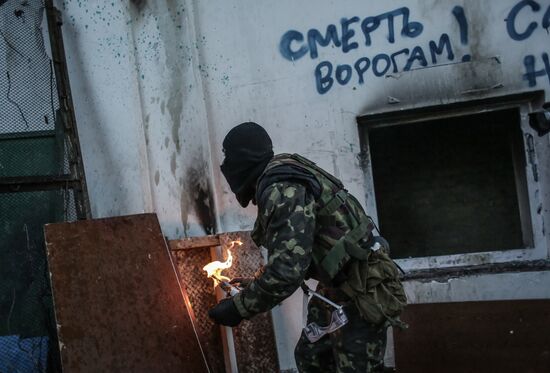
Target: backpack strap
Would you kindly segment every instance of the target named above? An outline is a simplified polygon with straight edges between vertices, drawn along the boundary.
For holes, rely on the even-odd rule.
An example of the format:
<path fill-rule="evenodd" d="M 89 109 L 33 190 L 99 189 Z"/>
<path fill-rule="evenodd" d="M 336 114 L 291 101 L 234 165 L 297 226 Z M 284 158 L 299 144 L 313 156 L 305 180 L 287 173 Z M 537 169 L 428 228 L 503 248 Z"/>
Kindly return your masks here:
<path fill-rule="evenodd" d="M 331 281 L 351 258 L 362 260 L 367 260 L 369 253 L 369 251 L 356 244 L 365 237 L 368 237 L 374 228 L 373 224 L 369 219 L 365 218 L 353 229 L 341 237 L 323 258 L 316 258 L 314 255 L 314 260 L 320 269 L 322 269 L 326 274 Z"/>
<path fill-rule="evenodd" d="M 325 206 L 318 211 L 317 214 L 323 216 L 329 216 L 333 214 L 339 207 L 345 203 L 348 196 L 348 192 L 344 189 L 340 189 L 329 202 L 326 203 Z"/>
<path fill-rule="evenodd" d="M 314 169 L 314 170 L 318 172 L 335 184 L 341 189 L 344 187 L 341 181 L 323 169 L 319 167 L 316 163 L 306 158 L 305 158 L 298 154 L 295 153 L 290 155 L 291 158 Z"/>

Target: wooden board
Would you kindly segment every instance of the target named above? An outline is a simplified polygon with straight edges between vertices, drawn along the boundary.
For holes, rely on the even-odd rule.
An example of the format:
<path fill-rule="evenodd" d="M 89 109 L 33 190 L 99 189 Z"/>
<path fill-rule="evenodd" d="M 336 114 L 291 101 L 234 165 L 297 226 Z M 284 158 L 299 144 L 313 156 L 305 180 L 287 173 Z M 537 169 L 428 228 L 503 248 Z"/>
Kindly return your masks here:
<path fill-rule="evenodd" d="M 405 331 L 394 331 L 396 365 L 397 371 L 403 372 L 442 373 L 484 372 L 514 373 L 518 372 L 527 373 L 550 372 L 550 300 L 519 300 L 515 301 L 499 301 L 444 303 L 409 305 L 401 318 L 411 326 Z"/>
<path fill-rule="evenodd" d="M 64 372 L 206 372 L 207 368 L 184 298 L 185 292 L 180 286 L 163 236 L 155 214 L 143 214 L 130 216 L 46 225 L 45 232 L 48 260 L 52 284 L 62 363 Z"/>
<path fill-rule="evenodd" d="M 201 248 L 208 248 L 218 246 L 220 245 L 219 237 L 216 235 L 209 235 L 211 236 L 192 237 L 188 237 L 176 240 L 170 241 L 170 249 L 173 251 L 194 249 Z"/>

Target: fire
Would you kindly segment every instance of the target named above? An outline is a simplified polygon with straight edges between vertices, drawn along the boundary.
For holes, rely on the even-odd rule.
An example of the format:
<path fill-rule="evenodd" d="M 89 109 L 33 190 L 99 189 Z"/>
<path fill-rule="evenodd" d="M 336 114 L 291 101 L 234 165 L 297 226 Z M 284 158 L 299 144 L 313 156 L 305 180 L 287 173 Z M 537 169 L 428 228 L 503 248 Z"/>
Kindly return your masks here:
<path fill-rule="evenodd" d="M 203 267 L 203 270 L 207 272 L 207 277 L 211 278 L 212 277 L 216 283 L 219 281 L 227 281 L 231 280 L 227 277 L 220 274 L 225 269 L 230 268 L 232 264 L 232 255 L 230 250 L 227 250 L 228 256 L 227 260 L 225 262 L 215 261 L 209 263 Z"/>
<path fill-rule="evenodd" d="M 236 245 L 242 245 L 242 243 L 239 239 L 234 241 L 231 241 L 230 245 L 227 249 L 227 260 L 223 262 L 218 261 L 214 261 L 204 266 L 203 270 L 207 272 L 207 278 L 213 278 L 215 286 L 222 282 L 227 282 L 231 279 L 221 274 L 222 271 L 232 266 L 232 262 L 233 258 L 232 256 L 231 249 Z"/>

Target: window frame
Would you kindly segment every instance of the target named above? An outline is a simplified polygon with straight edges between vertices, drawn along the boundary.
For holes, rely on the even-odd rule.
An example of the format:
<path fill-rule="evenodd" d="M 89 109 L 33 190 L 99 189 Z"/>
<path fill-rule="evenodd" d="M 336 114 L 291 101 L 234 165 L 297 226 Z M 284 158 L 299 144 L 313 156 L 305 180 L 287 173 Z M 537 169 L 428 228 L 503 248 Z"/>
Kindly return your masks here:
<path fill-rule="evenodd" d="M 536 132 L 529 126 L 528 113 L 540 108 L 544 100 L 544 91 L 537 91 L 458 102 L 452 102 L 440 105 L 408 108 L 397 110 L 368 113 L 357 118 L 360 139 L 362 164 L 365 181 L 367 211 L 378 224 L 378 215 L 368 135 L 369 129 L 400 125 L 404 125 L 433 120 L 464 116 L 510 109 L 516 109 L 519 113 L 521 134 L 524 146 L 525 168 L 519 170 L 520 176 L 525 180 L 518 182 L 516 177 L 516 187 L 521 188 L 521 183 L 527 187 L 526 193 L 518 190 L 522 232 L 524 239 L 530 245 L 517 249 L 486 251 L 457 254 L 396 259 L 397 263 L 406 271 L 479 266 L 513 262 L 534 261 L 546 259 L 548 255 L 548 245 L 544 232 L 544 222 L 542 214 L 537 214 L 537 209 L 542 203 L 540 192 L 540 179 L 535 181 L 535 176 L 530 158 L 534 155 L 536 161 L 538 151 L 536 147 L 531 150 L 528 141 L 529 136 L 536 137 Z M 516 157 L 514 157 L 514 168 L 517 167 Z"/>

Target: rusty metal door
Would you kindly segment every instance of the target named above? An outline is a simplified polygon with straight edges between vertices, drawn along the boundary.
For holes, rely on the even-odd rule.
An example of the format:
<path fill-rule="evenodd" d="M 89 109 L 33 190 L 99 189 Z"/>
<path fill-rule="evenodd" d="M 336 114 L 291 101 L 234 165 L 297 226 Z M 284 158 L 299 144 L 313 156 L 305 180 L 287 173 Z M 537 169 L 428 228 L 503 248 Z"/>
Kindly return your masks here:
<path fill-rule="evenodd" d="M 185 301 L 186 297 L 185 290 L 179 281 L 155 213 L 68 223 L 49 224 L 45 227 L 46 243 L 51 276 L 63 371 L 68 372 L 148 372 L 204 372 L 208 370 L 192 319 Z"/>

